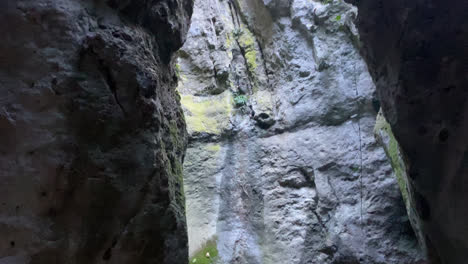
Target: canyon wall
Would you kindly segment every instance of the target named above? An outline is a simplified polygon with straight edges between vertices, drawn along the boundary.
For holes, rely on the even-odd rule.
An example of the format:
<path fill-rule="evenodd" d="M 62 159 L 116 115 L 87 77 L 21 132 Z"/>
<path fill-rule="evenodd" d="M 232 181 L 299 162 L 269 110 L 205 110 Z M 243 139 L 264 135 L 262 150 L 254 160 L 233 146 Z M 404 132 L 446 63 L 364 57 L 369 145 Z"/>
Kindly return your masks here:
<path fill-rule="evenodd" d="M 148 263 L 187 263 L 187 242 L 182 174 L 182 164 L 187 142 L 187 136 L 183 114 L 175 89 L 177 78 L 171 59 L 174 52 L 182 45 L 189 26 L 193 3 L 188 0 L 111 0 L 107 1 L 75 0 L 8 0 L 0 2 L 0 30 L 3 38 L 0 44 L 0 202 L 0 263 L 19 264 Z"/>
<path fill-rule="evenodd" d="M 361 37 L 361 51 L 365 58 L 377 88 L 378 94 L 382 104 L 383 113 L 389 124 L 386 130 L 394 135 L 394 145 L 399 143 L 402 158 L 401 175 L 408 206 L 419 229 L 431 263 L 465 263 L 468 258 L 468 214 L 466 208 L 468 200 L 468 156 L 467 123 L 468 107 L 467 103 L 468 27 L 468 3 L 464 1 L 453 1 L 449 3 L 428 0 L 410 1 L 385 1 L 364 0 L 348 2 L 357 4 L 359 11 L 357 26 Z"/>
<path fill-rule="evenodd" d="M 215 244 L 218 263 L 289 263 L 293 264 L 318 263 L 322 264 L 335 263 L 386 263 L 424 263 L 424 258 L 411 227 L 394 172 L 384 150 L 374 137 L 374 126 L 380 106 L 375 91 L 375 87 L 364 61 L 358 53 L 359 37 L 353 23 L 358 11 L 353 7 L 340 1 L 276 0 L 197 0 L 195 4 L 191 27 L 185 44 L 178 55 L 177 71 L 180 78 L 178 88 L 187 123 L 189 143 L 184 166 L 184 178 L 191 263 L 200 262 L 206 251 L 212 252 Z"/>

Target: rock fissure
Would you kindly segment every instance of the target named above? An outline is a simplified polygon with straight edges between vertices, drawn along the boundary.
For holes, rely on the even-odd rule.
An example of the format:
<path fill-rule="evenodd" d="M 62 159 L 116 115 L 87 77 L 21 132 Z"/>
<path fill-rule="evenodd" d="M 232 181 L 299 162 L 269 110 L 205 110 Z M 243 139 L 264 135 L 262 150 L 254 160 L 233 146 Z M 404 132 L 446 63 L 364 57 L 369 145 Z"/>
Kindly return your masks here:
<path fill-rule="evenodd" d="M 249 94 L 253 94 L 255 85 L 253 78 L 253 76 L 252 69 L 251 69 L 248 67 L 247 66 L 248 80 L 250 89 L 248 89 L 247 93 Z M 236 42 L 240 49 L 241 54 L 246 65 L 247 65 L 248 61 L 247 57 L 246 56 L 247 53 L 245 49 L 240 45 L 238 40 L 236 38 Z M 239 83 L 238 81 L 237 83 Z"/>
<path fill-rule="evenodd" d="M 122 112 L 124 116 L 127 116 L 127 114 L 124 108 L 120 102 L 117 93 L 117 88 L 114 80 L 112 76 L 111 70 L 107 67 L 105 66 L 103 61 L 99 61 L 100 69 L 106 82 L 109 89 L 113 95 L 114 98 L 117 105 L 118 105 Z"/>

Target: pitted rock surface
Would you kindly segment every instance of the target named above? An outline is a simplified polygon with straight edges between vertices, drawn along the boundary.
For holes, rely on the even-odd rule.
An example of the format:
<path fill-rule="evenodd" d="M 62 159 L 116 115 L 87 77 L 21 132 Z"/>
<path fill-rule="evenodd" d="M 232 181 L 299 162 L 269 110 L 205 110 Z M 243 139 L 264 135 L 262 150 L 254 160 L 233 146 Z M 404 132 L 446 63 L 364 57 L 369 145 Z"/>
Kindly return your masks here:
<path fill-rule="evenodd" d="M 0 27 L 3 37 L 0 46 L 0 159 L 0 263 L 19 264 L 84 263 L 186 263 L 188 258 L 182 171 L 182 163 L 187 141 L 184 118 L 175 89 L 177 80 L 171 56 L 184 42 L 193 6 L 189 0 L 139 1 L 7 0 L 0 3 Z"/>
<path fill-rule="evenodd" d="M 357 47 L 358 37 L 353 21 L 357 14 L 355 8 L 339 1 L 308 1 L 304 0 L 282 1 L 242 1 L 200 0 L 195 2 L 194 14 L 186 43 L 179 53 L 178 64 L 180 79 L 178 89 L 180 93 L 190 139 L 184 166 L 184 181 L 186 197 L 190 256 L 204 249 L 206 242 L 216 242 L 219 255 L 218 263 L 289 263 L 293 264 L 384 263 L 425 263 L 411 227 L 392 167 L 383 149 L 374 137 L 373 129 L 379 108 L 374 84 Z"/>

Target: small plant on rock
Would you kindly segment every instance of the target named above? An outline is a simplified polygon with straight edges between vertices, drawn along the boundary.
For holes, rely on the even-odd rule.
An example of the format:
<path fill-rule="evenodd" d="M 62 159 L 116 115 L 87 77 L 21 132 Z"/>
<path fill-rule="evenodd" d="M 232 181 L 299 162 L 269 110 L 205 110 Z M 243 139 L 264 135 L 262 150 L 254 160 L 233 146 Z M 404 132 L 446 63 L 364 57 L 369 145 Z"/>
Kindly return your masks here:
<path fill-rule="evenodd" d="M 242 94 L 239 94 L 235 95 L 234 99 L 234 103 L 236 107 L 240 107 L 246 105 L 248 100 L 247 96 Z"/>
<path fill-rule="evenodd" d="M 217 240 L 207 241 L 203 248 L 196 253 L 191 259 L 189 263 L 192 264 L 214 264 L 218 258 L 218 252 L 216 242 L 216 241 Z"/>
<path fill-rule="evenodd" d="M 244 33 L 242 29 L 240 28 L 235 28 L 232 32 L 233 35 L 235 39 L 239 39 L 243 34 Z"/>

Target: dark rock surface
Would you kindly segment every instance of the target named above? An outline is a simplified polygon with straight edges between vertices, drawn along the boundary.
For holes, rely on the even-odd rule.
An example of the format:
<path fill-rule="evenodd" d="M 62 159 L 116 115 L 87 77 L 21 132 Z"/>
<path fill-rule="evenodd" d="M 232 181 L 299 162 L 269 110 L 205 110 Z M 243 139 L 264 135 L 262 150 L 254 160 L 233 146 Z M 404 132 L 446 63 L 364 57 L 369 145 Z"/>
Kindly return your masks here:
<path fill-rule="evenodd" d="M 402 150 L 406 164 L 408 188 L 411 207 L 417 211 L 428 253 L 432 263 L 466 263 L 468 256 L 468 145 L 468 104 L 468 20 L 466 16 L 468 12 L 468 2 L 461 0 L 448 2 L 427 0 L 409 1 L 398 0 L 390 1 L 361 0 L 352 2 L 358 5 L 359 14 L 357 26 L 361 35 L 362 51 L 376 84 L 384 113 Z"/>
<path fill-rule="evenodd" d="M 182 164 L 187 138 L 184 119 L 175 90 L 177 80 L 171 59 L 173 52 L 182 45 L 187 32 L 193 4 L 190 0 L 139 1 L 8 0 L 0 2 L 0 30 L 2 37 L 0 44 L 0 235 L 0 263 L 22 264 L 77 263 L 186 263 L 188 258 L 182 177 Z"/>

